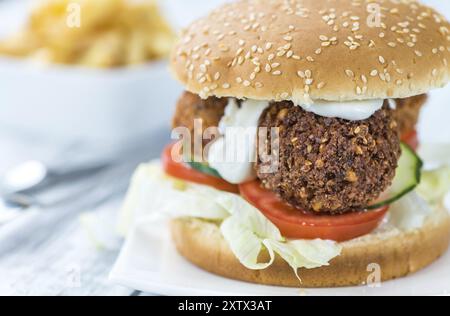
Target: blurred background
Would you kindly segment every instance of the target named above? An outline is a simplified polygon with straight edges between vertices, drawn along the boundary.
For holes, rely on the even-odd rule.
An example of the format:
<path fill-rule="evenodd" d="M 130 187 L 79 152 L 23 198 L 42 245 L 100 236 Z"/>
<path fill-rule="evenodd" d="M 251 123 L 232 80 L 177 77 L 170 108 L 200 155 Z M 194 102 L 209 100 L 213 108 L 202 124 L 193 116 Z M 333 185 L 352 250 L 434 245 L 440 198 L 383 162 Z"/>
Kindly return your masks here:
<path fill-rule="evenodd" d="M 43 236 L 68 219 L 78 218 L 79 213 L 96 209 L 106 201 L 115 200 L 108 209 L 117 209 L 133 170 L 139 162 L 158 157 L 162 147 L 170 140 L 170 119 L 182 88 L 170 75 L 167 64 L 168 54 L 178 31 L 195 19 L 226 1 L 220 0 L 0 0 L 0 157 L 0 256 L 14 249 L 13 242 L 31 246 L 36 236 L 26 237 L 25 228 Z M 424 108 L 419 130 L 422 143 L 450 143 L 449 104 L 450 88 L 432 91 L 429 104 Z M 450 20 L 450 2 L 441 0 L 422 0 L 444 13 Z M 17 261 L 10 259 L 10 267 L 20 262 L 30 249 L 21 247 L 17 252 Z M 24 217 L 16 227 L 5 230 L 3 226 Z M 44 211 L 58 207 L 64 210 L 52 213 Z M 29 209 L 39 213 L 38 217 L 29 215 Z M 18 226 L 21 230 L 21 240 L 16 239 Z M 32 221 L 34 229 L 28 227 Z"/>
<path fill-rule="evenodd" d="M 164 136 L 163 128 L 167 132 L 171 115 L 177 98 L 182 88 L 171 77 L 167 69 L 166 58 L 177 32 L 193 20 L 225 1 L 221 0 L 143 0 L 137 1 L 115 0 L 78 1 L 60 0 L 0 0 L 0 145 L 7 154 L 0 157 L 0 175 L 21 162 L 32 159 L 60 165 L 66 161 L 69 165 L 89 164 L 93 159 L 97 162 L 107 160 L 116 153 L 118 148 L 139 142 L 154 154 L 167 139 L 154 139 L 151 135 Z M 433 122 L 432 126 L 444 126 L 442 111 L 448 111 L 444 103 L 444 91 L 435 93 L 434 111 L 425 110 L 424 122 Z M 445 135 L 421 126 L 421 137 L 427 140 L 446 141 Z M 447 1 L 426 0 L 424 1 L 450 16 L 450 6 Z M 77 26 L 77 8 L 69 5 L 78 3 L 83 14 L 83 25 Z"/>

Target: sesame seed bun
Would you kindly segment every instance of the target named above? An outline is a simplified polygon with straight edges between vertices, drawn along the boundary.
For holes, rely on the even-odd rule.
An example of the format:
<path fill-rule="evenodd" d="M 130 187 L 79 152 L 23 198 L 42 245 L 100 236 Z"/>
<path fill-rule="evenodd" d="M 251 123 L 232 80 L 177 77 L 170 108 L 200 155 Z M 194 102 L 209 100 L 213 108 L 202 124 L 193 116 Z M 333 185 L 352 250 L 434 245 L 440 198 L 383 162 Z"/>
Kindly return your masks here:
<path fill-rule="evenodd" d="M 330 265 L 310 270 L 304 269 L 298 269 L 302 284 L 296 277 L 292 269 L 287 263 L 277 256 L 274 263 L 267 269 L 256 271 L 245 268 L 232 253 L 216 224 L 192 218 L 176 219 L 171 222 L 171 232 L 179 253 L 192 263 L 209 272 L 229 278 L 260 284 L 293 287 L 333 287 L 357 285 L 365 284 L 373 270 L 368 271 L 369 264 L 379 264 L 381 271 L 381 280 L 384 281 L 405 276 L 426 267 L 442 255 L 448 249 L 450 237 L 450 220 L 447 210 L 441 209 L 430 216 L 421 228 L 406 232 L 396 231 L 387 231 L 375 233 L 353 240 L 342 243 L 343 249 L 342 254 L 331 261 Z M 261 262 L 267 261 L 268 255 L 266 252 L 261 258 Z"/>
<path fill-rule="evenodd" d="M 222 6 L 207 16 L 195 22 L 184 31 L 172 54 L 171 65 L 174 74 L 188 90 L 205 98 L 209 96 L 247 98 L 262 100 L 290 100 L 296 103 L 310 102 L 316 99 L 335 101 L 396 98 L 404 98 L 424 93 L 434 88 L 443 87 L 450 79 L 450 26 L 443 16 L 432 9 L 413 1 L 384 0 L 372 1 L 341 0 L 337 1 L 314 0 L 292 1 L 262 0 L 243 0 Z M 367 11 L 377 10 L 377 3 L 381 14 L 380 24 L 370 27 L 368 21 L 376 23 L 376 15 Z"/>

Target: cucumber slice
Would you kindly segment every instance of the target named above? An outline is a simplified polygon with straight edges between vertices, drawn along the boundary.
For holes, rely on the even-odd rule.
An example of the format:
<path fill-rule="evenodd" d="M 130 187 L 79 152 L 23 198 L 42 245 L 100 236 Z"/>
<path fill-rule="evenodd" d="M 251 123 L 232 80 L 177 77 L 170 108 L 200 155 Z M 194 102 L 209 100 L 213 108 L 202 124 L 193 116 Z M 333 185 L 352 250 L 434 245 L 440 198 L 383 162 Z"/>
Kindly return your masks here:
<path fill-rule="evenodd" d="M 376 209 L 393 203 L 401 198 L 408 193 L 414 190 L 420 182 L 421 176 L 421 171 L 423 166 L 423 162 L 413 149 L 404 143 L 401 143 L 401 147 L 402 153 L 398 163 L 398 167 L 391 186 L 376 202 L 368 207 L 368 209 Z"/>
<path fill-rule="evenodd" d="M 211 176 L 213 176 L 221 179 L 222 178 L 218 171 L 214 169 L 203 163 L 197 162 L 188 162 L 187 164 L 192 168 L 196 170 Z"/>

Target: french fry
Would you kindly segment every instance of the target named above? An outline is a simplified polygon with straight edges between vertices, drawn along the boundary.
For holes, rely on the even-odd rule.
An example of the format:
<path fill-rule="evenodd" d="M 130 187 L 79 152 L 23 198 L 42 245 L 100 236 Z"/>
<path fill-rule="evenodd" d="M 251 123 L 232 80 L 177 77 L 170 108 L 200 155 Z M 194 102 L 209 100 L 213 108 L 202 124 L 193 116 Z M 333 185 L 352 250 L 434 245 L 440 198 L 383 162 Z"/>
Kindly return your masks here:
<path fill-rule="evenodd" d="M 140 64 L 151 60 L 163 58 L 168 55 L 174 39 L 174 35 L 169 25 L 160 14 L 156 1 L 152 0 L 137 3 L 126 0 L 43 0 L 32 12 L 25 28 L 22 32 L 0 42 L 0 54 L 10 55 L 18 57 L 43 59 L 47 62 L 66 64 L 77 64 L 92 67 L 106 68 Z M 79 21 L 79 27 L 70 24 L 72 17 L 74 8 L 80 12 Z"/>

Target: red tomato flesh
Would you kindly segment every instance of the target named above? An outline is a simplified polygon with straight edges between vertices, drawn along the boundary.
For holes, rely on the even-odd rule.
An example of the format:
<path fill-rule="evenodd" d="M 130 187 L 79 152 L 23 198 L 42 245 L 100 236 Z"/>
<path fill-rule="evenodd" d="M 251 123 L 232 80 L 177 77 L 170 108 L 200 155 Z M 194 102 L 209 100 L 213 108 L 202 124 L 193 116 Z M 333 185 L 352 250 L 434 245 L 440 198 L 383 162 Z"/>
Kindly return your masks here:
<path fill-rule="evenodd" d="M 192 182 L 213 187 L 219 190 L 225 191 L 233 193 L 239 193 L 239 189 L 237 185 L 232 184 L 222 179 L 212 176 L 206 174 L 192 168 L 188 165 L 182 162 L 177 162 L 173 161 L 172 156 L 172 152 L 173 144 L 167 146 L 164 150 L 161 158 L 164 171 L 169 175 L 173 177 Z"/>
<path fill-rule="evenodd" d="M 417 150 L 419 145 L 418 135 L 416 130 L 414 130 L 408 133 L 407 133 L 401 137 L 401 141 L 405 143 L 411 147 L 412 149 Z"/>
<path fill-rule="evenodd" d="M 241 194 L 247 201 L 257 208 L 274 224 L 279 228 L 283 236 L 292 239 L 315 239 L 317 238 L 338 241 L 339 242 L 349 240 L 369 233 L 375 229 L 380 223 L 384 217 L 389 207 L 387 206 L 376 210 L 356 212 L 339 215 L 324 215 L 306 212 L 293 207 L 283 201 L 274 193 L 268 190 L 264 189 L 259 181 L 254 181 L 239 185 Z"/>

